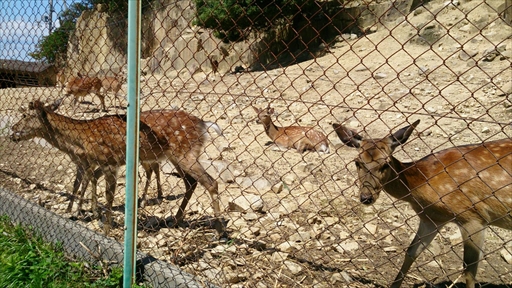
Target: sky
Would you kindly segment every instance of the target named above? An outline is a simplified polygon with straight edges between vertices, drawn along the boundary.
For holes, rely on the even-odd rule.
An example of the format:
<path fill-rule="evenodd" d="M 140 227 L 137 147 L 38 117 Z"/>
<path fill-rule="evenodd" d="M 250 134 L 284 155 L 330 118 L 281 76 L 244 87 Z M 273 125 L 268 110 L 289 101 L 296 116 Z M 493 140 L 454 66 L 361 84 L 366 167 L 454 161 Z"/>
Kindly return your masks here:
<path fill-rule="evenodd" d="M 45 16 L 47 19 L 50 14 L 50 2 L 53 2 L 53 6 L 52 21 L 54 27 L 59 27 L 58 17 L 59 13 L 69 5 L 78 0 L 0 0 L 0 59 L 13 59 L 27 61 L 36 61 L 27 54 L 34 51 L 36 45 L 41 37 L 49 34 L 49 23 L 45 21 Z"/>

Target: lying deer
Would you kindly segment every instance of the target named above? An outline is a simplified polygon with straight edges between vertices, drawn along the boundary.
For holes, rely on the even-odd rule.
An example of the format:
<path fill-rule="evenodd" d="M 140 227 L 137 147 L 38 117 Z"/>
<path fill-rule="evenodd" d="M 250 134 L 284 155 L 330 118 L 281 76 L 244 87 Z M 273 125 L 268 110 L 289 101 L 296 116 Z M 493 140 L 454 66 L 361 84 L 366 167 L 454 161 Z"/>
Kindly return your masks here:
<path fill-rule="evenodd" d="M 74 100 L 73 105 L 75 106 L 78 101 L 79 97 L 84 97 L 90 93 L 94 93 L 100 100 L 103 110 L 103 111 L 107 111 L 104 98 L 105 98 L 103 94 L 101 94 L 102 82 L 98 77 L 83 76 L 79 73 L 77 77 L 73 76 L 69 78 L 69 80 L 66 85 L 65 90 L 65 96 L 74 95 Z"/>
<path fill-rule="evenodd" d="M 263 124 L 266 133 L 274 143 L 281 147 L 296 149 L 299 153 L 309 150 L 327 153 L 330 153 L 327 137 L 321 132 L 316 130 L 312 127 L 293 126 L 283 127 L 277 127 L 271 119 L 271 116 L 274 112 L 274 108 L 259 109 L 255 107 L 253 107 L 258 116 L 258 120 Z"/>
<path fill-rule="evenodd" d="M 29 111 L 25 113 L 24 118 L 13 126 L 11 138 L 14 142 L 37 137 L 43 138 L 60 150 L 68 154 L 77 165 L 77 170 L 84 170 L 82 179 L 75 179 L 75 183 L 80 181 L 83 187 L 96 176 L 92 174 L 97 166 L 106 179 L 106 221 L 104 228 L 106 235 L 112 226 L 112 208 L 118 168 L 125 164 L 126 136 L 126 117 L 121 115 L 106 116 L 91 120 L 77 120 L 59 114 L 55 112 L 58 105 L 44 106 L 42 102 L 36 101 L 29 104 Z M 221 214 L 219 205 L 218 192 L 218 184 L 204 169 L 197 160 L 207 137 L 207 128 L 212 127 L 221 131 L 214 123 L 204 121 L 183 111 L 173 110 L 158 110 L 145 113 L 140 122 L 140 158 L 143 163 L 154 163 L 166 158 L 174 165 L 185 184 L 186 190 L 185 196 L 175 217 L 177 224 L 183 220 L 185 209 L 199 181 L 208 191 L 212 199 L 212 205 L 216 219 L 216 229 L 221 235 L 225 235 L 223 224 L 218 218 Z"/>
<path fill-rule="evenodd" d="M 478 264 L 480 260 L 487 226 L 490 225 L 512 230 L 512 138 L 478 144 L 453 147 L 427 156 L 415 162 L 403 163 L 391 156 L 396 147 L 405 143 L 419 122 L 419 120 L 411 125 L 403 128 L 391 135 L 381 139 L 365 139 L 354 131 L 338 124 L 332 124 L 341 141 L 350 147 L 359 148 L 359 155 L 355 160 L 360 186 L 360 202 L 368 205 L 374 203 L 382 189 L 394 197 L 408 202 L 420 218 L 419 228 L 406 253 L 404 262 L 391 287 L 400 287 L 411 265 L 419 255 L 431 242 L 445 224 L 452 222 L 458 225 L 462 235 L 464 244 L 464 271 L 467 288 L 474 288 Z"/>

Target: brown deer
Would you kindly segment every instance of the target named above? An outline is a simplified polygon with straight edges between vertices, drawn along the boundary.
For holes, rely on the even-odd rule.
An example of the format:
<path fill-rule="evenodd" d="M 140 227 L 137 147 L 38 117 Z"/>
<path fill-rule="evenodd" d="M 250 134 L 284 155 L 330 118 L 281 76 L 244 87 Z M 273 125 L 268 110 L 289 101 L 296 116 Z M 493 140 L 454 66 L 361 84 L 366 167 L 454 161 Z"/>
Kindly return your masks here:
<path fill-rule="evenodd" d="M 332 124 L 335 131 L 344 144 L 359 149 L 359 154 L 355 160 L 360 186 L 360 202 L 369 205 L 376 201 L 382 189 L 395 198 L 408 202 L 420 218 L 419 228 L 406 253 L 404 262 L 391 287 L 400 287 L 411 265 L 422 251 L 428 246 L 444 225 L 450 222 L 457 224 L 462 234 L 464 244 L 464 271 L 467 288 L 475 288 L 477 268 L 482 255 L 486 227 L 490 225 L 512 230 L 512 138 L 472 145 L 459 146 L 436 152 L 411 163 L 403 163 L 392 156 L 393 151 L 400 145 L 405 143 L 419 122 L 419 120 L 411 125 L 403 128 L 393 134 L 381 139 L 365 139 L 354 131 L 338 124 Z"/>
<path fill-rule="evenodd" d="M 75 179 L 75 183 L 82 183 L 82 190 L 93 177 L 100 177 L 93 172 L 96 167 L 105 175 L 106 183 L 106 221 L 104 228 L 106 235 L 112 226 L 112 208 L 118 168 L 125 164 L 126 135 L 126 117 L 122 115 L 116 115 L 106 116 L 91 120 L 77 120 L 59 114 L 55 112 L 58 105 L 44 106 L 42 102 L 36 101 L 29 104 L 29 111 L 25 113 L 24 118 L 13 126 L 11 140 L 18 141 L 38 137 L 43 138 L 60 150 L 69 155 L 77 165 L 77 170 L 83 171 L 82 179 Z M 163 158 L 168 159 L 176 168 L 185 184 L 186 190 L 185 196 L 175 217 L 175 225 L 183 220 L 185 209 L 199 181 L 211 195 L 213 208 L 216 219 L 216 229 L 224 237 L 225 231 L 219 216 L 221 215 L 218 196 L 218 184 L 204 169 L 197 160 L 207 137 L 207 128 L 212 127 L 221 130 L 213 123 L 204 121 L 183 111 L 175 110 L 158 110 L 148 112 L 141 116 L 140 129 L 140 158 L 143 163 L 157 163 Z"/>
<path fill-rule="evenodd" d="M 281 147 L 290 148 L 294 148 L 300 153 L 308 150 L 329 153 L 330 151 L 327 137 L 321 132 L 316 130 L 312 127 L 294 126 L 282 127 L 278 127 L 273 123 L 271 116 L 274 112 L 274 108 L 259 109 L 253 106 L 254 111 L 257 113 L 258 121 L 262 123 L 266 133 L 274 143 Z"/>
<path fill-rule="evenodd" d="M 124 77 L 119 76 L 121 75 L 116 74 L 115 76 L 107 76 L 101 77 L 101 83 L 103 90 L 104 93 L 112 92 L 114 95 L 115 99 L 117 99 L 119 91 L 121 90 L 122 86 L 122 82 L 124 81 Z"/>
<path fill-rule="evenodd" d="M 105 103 L 105 98 L 103 94 L 101 94 L 102 82 L 98 77 L 82 76 L 79 72 L 77 77 L 73 76 L 69 78 L 65 88 L 65 96 L 74 95 L 74 100 L 73 104 L 75 107 L 80 97 L 85 97 L 88 93 L 93 93 L 99 97 L 103 110 L 103 111 L 107 111 Z"/>

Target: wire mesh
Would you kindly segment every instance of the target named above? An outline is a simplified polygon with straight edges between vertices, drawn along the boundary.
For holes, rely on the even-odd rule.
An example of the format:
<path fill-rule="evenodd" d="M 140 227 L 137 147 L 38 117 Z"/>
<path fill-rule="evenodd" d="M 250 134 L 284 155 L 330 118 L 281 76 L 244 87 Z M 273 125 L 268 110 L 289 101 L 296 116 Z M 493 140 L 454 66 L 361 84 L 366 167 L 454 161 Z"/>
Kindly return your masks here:
<path fill-rule="evenodd" d="M 402 284 L 409 286 L 463 282 L 463 236 L 469 233 L 474 244 L 479 231 L 458 230 L 464 215 L 477 222 L 505 210 L 488 228 L 476 277 L 480 284 L 512 286 L 511 143 L 512 90 L 510 1 L 486 1 L 256 1 L 236 19 L 226 19 L 212 7 L 223 1 L 143 1 L 141 107 L 143 111 L 141 137 L 148 155 L 140 175 L 140 194 L 147 188 L 147 199 L 140 201 L 138 249 L 219 287 L 389 287 L 400 270 L 406 251 L 418 229 L 419 217 L 431 219 L 441 215 L 428 214 L 428 205 L 417 211 L 406 202 L 383 191 L 373 205 L 365 205 L 360 193 L 364 188 L 354 162 L 361 152 L 345 145 L 354 139 L 341 141 L 332 126 L 341 123 L 364 138 L 381 139 L 421 119 L 421 123 L 392 155 L 403 162 L 421 163 L 432 170 L 447 158 L 437 153 L 433 162 L 423 157 L 450 147 L 505 139 L 500 152 L 487 148 L 477 158 L 490 161 L 496 180 L 484 175 L 489 167 L 463 166 L 460 173 L 475 175 L 478 187 L 464 191 L 473 203 L 467 211 L 455 211 L 462 201 L 444 196 L 435 179 L 427 177 L 433 204 L 445 204 L 452 223 L 438 224 L 439 234 L 415 261 Z M 112 223 L 108 236 L 122 243 L 124 215 L 123 118 L 126 111 L 126 15 L 116 1 L 54 2 L 52 9 L 60 13 L 52 26 L 41 15 L 50 8 L 43 2 L 30 2 L 31 8 L 20 8 L 17 1 L 2 2 L 2 51 L 0 74 L 0 168 L 1 186 L 53 212 L 103 234 L 111 213 Z M 51 47 L 56 54 L 48 53 L 45 45 L 33 46 L 54 35 L 68 40 Z M 57 128 L 47 128 L 49 114 L 59 123 L 80 123 Z M 457 161 L 469 164 L 471 152 L 456 147 L 463 154 Z M 479 210 L 484 197 L 496 199 L 486 210 Z M 106 193 L 113 184 L 116 193 L 110 208 Z M 469 186 L 455 178 L 444 180 L 457 188 Z M 161 109 L 183 111 L 187 114 L 161 115 Z M 83 196 L 77 185 L 89 184 Z M 84 175 L 85 181 L 76 183 L 77 175 Z M 93 195 L 97 195 L 98 209 L 94 209 Z M 94 194 L 95 176 L 99 187 Z M 187 207 L 181 203 L 190 196 Z M 216 212 L 215 199 L 221 207 Z"/>

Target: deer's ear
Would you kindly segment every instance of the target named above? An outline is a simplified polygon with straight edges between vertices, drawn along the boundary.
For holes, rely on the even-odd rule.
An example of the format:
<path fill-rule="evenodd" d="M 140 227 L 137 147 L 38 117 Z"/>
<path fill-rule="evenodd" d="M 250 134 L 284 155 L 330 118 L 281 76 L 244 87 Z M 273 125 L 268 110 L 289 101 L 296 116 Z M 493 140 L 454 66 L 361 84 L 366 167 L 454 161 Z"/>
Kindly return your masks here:
<path fill-rule="evenodd" d="M 346 145 L 350 147 L 359 148 L 360 146 L 361 141 L 363 137 L 357 133 L 357 132 L 342 125 L 341 124 L 333 123 L 332 125 L 337 135 L 342 142 Z"/>
<path fill-rule="evenodd" d="M 390 138 L 392 144 L 391 145 L 392 149 L 394 149 L 400 145 L 404 144 L 408 139 L 416 127 L 420 122 L 420 120 L 416 120 L 413 124 L 400 129 L 401 130 L 399 130 L 387 137 Z"/>
<path fill-rule="evenodd" d="M 274 114 L 274 108 L 268 108 L 269 115 L 270 114 Z"/>
<path fill-rule="evenodd" d="M 252 107 L 257 114 L 261 113 L 260 112 L 260 109 L 257 108 L 253 106 Z"/>

